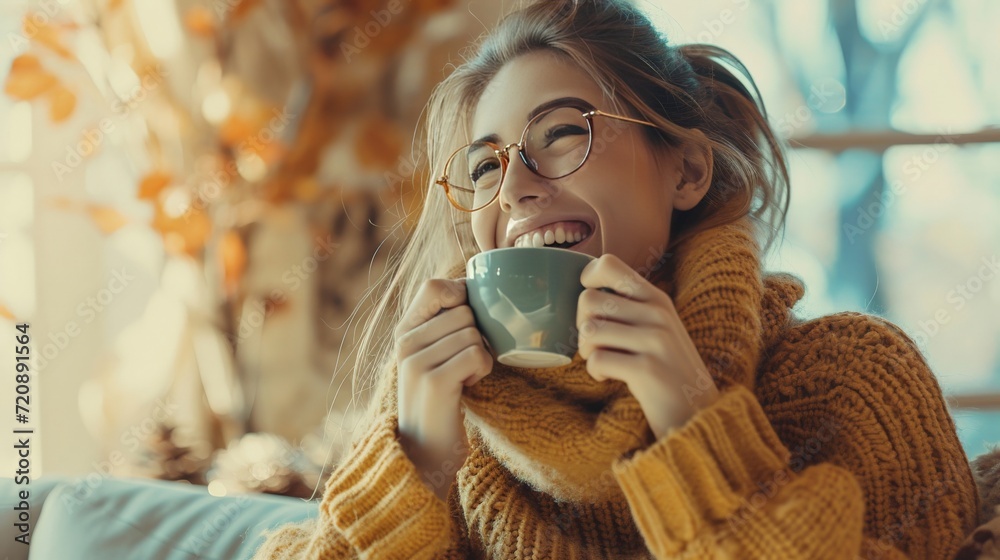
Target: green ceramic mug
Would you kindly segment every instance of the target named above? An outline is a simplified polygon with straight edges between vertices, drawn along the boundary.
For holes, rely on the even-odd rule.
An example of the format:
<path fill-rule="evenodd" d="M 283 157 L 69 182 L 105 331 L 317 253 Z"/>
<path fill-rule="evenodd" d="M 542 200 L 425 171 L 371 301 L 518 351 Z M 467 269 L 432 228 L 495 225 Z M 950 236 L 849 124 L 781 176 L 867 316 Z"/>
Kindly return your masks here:
<path fill-rule="evenodd" d="M 473 311 L 477 327 L 486 339 L 496 360 L 502 364 L 525 368 L 555 367 L 569 364 L 577 351 L 578 333 L 575 325 L 578 298 L 584 289 L 580 281 L 582 271 L 595 257 L 566 249 L 543 247 L 511 247 L 482 252 L 469 259 L 466 266 L 466 285 L 469 303 Z"/>

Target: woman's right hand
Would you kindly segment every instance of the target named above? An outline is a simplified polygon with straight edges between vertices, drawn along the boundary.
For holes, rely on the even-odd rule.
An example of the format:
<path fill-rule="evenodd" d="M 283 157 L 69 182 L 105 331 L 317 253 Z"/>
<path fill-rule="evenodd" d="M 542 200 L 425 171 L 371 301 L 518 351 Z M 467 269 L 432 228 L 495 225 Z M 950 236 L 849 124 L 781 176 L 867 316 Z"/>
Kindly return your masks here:
<path fill-rule="evenodd" d="M 476 327 L 472 310 L 468 305 L 465 279 L 431 279 L 424 282 L 404 314 L 394 333 L 396 343 L 398 423 L 401 444 L 427 484 L 442 500 L 446 499 L 450 485 L 469 453 L 460 404 L 463 387 L 473 385 L 493 371 L 493 358 L 484 345 L 482 336 Z"/>

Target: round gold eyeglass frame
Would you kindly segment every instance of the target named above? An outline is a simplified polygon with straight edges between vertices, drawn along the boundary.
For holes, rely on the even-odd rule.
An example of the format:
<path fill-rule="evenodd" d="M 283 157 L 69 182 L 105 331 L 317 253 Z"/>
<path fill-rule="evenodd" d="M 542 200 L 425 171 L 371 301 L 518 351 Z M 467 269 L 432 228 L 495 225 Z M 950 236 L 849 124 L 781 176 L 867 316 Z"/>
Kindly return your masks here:
<path fill-rule="evenodd" d="M 602 116 L 617 120 L 650 126 L 658 128 L 656 124 L 646 121 L 593 109 L 583 111 L 582 116 L 587 120 L 588 128 L 588 140 L 587 151 L 578 166 L 568 172 L 556 177 L 547 177 L 536 170 L 525 151 L 524 144 L 527 132 L 533 124 L 553 111 L 567 107 L 565 106 L 556 106 L 540 113 L 527 122 L 523 130 L 519 141 L 502 147 L 492 142 L 483 143 L 492 148 L 501 163 L 499 186 L 490 201 L 477 208 L 467 209 L 458 204 L 451 196 L 451 189 L 459 190 L 474 194 L 474 190 L 461 187 L 449 183 L 447 173 L 443 174 L 439 179 L 435 180 L 435 184 L 442 186 L 450 203 L 458 210 L 469 213 L 475 212 L 489 206 L 498 198 L 509 161 L 508 150 L 512 147 L 517 147 L 520 159 L 529 170 L 540 177 L 553 180 L 563 178 L 579 170 L 586 162 L 589 157 L 593 143 L 593 117 Z M 467 144 L 454 151 L 443 168 L 447 170 L 451 165 L 452 161 L 460 152 L 472 144 Z"/>

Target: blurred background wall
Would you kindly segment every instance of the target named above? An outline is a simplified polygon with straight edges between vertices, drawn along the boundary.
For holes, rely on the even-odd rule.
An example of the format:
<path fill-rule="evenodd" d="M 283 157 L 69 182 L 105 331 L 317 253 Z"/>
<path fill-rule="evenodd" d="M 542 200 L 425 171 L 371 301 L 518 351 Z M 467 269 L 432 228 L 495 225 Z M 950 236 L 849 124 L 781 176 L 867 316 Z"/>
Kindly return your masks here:
<path fill-rule="evenodd" d="M 14 365 L 15 324 L 29 323 L 32 344 L 31 403 L 28 423 L 37 433 L 32 473 L 101 476 L 136 474 L 206 484 L 216 494 L 255 490 L 308 496 L 322 476 L 321 465 L 337 462 L 353 421 L 347 405 L 366 403 L 349 381 L 357 332 L 350 321 L 373 303 L 363 295 L 414 222 L 424 186 L 416 126 L 430 90 L 461 58 L 461 49 L 515 5 L 511 2 L 440 0 L 11 0 L 0 5 L 0 360 Z M 915 339 L 941 381 L 970 456 L 1000 440 L 1000 135 L 1000 4 L 983 0 L 635 0 L 672 41 L 717 43 L 741 57 L 758 83 L 775 128 L 791 145 L 792 199 L 786 239 L 769 257 L 768 267 L 799 274 L 808 287 L 799 312 L 808 317 L 847 309 L 877 314 L 896 322 Z M 0 394 L 12 404 L 16 385 L 5 375 Z"/>

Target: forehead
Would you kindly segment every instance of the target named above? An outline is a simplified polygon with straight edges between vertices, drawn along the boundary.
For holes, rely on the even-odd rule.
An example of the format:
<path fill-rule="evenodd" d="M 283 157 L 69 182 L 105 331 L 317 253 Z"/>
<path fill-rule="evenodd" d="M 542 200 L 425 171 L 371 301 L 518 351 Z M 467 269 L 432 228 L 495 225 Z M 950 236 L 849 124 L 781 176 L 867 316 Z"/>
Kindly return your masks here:
<path fill-rule="evenodd" d="M 472 139 L 495 133 L 506 139 L 519 135 L 525 124 L 527 114 L 538 105 L 547 101 L 563 97 L 577 97 L 589 102 L 596 108 L 606 108 L 606 99 L 597 83 L 582 69 L 572 61 L 549 51 L 533 51 L 516 58 L 504 65 L 487 86 L 476 107 L 472 123 Z"/>

